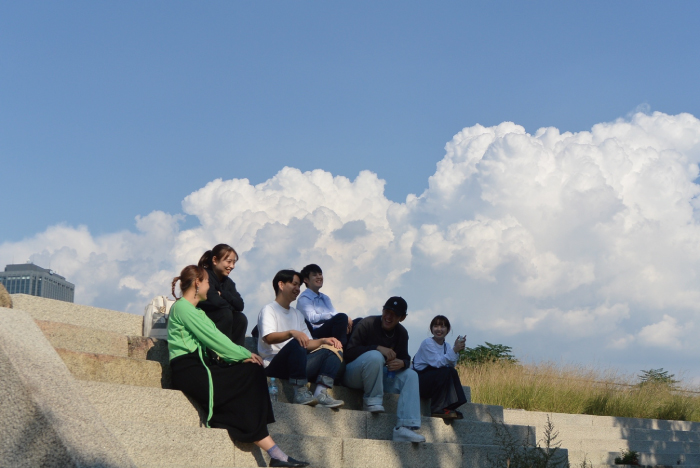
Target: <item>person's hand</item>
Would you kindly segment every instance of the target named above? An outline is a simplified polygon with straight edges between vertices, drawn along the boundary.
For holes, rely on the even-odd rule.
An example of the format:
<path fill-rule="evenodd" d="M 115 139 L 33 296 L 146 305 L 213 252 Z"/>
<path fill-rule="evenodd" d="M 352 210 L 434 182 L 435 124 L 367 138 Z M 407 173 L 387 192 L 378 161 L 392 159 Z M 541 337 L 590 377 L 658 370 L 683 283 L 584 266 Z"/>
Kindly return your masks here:
<path fill-rule="evenodd" d="M 403 360 L 397 359 L 392 359 L 394 360 L 387 361 L 386 366 L 389 371 L 397 371 L 405 367 L 405 364 Z"/>
<path fill-rule="evenodd" d="M 308 336 L 304 333 L 300 331 L 296 330 L 290 330 L 290 333 L 292 337 L 298 341 L 302 348 L 307 348 L 307 347 L 309 340 Z"/>
<path fill-rule="evenodd" d="M 342 345 L 340 341 L 333 337 L 329 337 L 331 338 L 325 338 L 322 340 L 323 344 L 327 345 L 332 346 L 337 349 L 342 349 Z"/>
<path fill-rule="evenodd" d="M 249 362 L 257 364 L 262 366 L 263 365 L 263 361 L 261 357 L 258 355 L 254 353 L 251 353 L 251 358 L 245 360 L 242 362 Z"/>
<path fill-rule="evenodd" d="M 461 340 L 459 336 L 455 341 L 453 348 L 454 353 L 459 353 L 460 351 L 465 349 L 466 336 L 462 339 Z"/>
<path fill-rule="evenodd" d="M 348 320 L 347 333 L 348 335 L 352 331 L 353 325 L 353 320 L 348 315 Z"/>
<path fill-rule="evenodd" d="M 378 351 L 384 356 L 386 361 L 388 362 L 394 360 L 396 357 L 396 353 L 392 349 L 381 346 L 377 346 L 377 351 Z"/>

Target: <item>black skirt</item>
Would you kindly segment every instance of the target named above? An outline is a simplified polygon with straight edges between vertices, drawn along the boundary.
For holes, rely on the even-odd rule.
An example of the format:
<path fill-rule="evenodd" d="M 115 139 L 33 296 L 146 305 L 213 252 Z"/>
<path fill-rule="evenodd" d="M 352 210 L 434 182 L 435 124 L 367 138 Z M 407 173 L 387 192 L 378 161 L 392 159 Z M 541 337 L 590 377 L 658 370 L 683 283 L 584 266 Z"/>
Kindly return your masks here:
<path fill-rule="evenodd" d="M 223 366 L 213 363 L 208 363 L 213 383 L 213 414 L 209 422 L 210 427 L 227 429 L 232 439 L 241 442 L 256 442 L 268 436 L 267 424 L 275 422 L 272 405 L 269 396 L 266 376 L 262 366 L 252 363 L 241 363 Z M 170 362 L 173 388 L 181 391 L 195 400 L 207 413 L 209 406 L 209 381 L 206 370 L 199 357 L 198 353 L 194 352 L 174 359 Z"/>
<path fill-rule="evenodd" d="M 455 368 L 447 366 L 438 368 L 429 366 L 421 371 L 417 371 L 419 379 L 419 389 L 421 398 L 431 398 L 431 413 L 437 413 L 441 412 L 445 409 L 454 410 L 467 402 L 466 396 L 463 389 L 457 372 Z"/>

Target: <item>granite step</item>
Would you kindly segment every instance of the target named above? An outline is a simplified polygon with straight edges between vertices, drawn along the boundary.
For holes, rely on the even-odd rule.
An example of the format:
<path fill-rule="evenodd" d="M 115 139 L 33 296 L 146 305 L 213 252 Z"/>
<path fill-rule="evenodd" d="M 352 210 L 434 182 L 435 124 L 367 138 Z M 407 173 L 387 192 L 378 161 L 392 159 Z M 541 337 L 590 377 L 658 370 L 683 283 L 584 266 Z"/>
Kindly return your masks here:
<path fill-rule="evenodd" d="M 538 427 L 545 425 L 549 416 L 556 427 L 574 426 L 579 427 L 603 428 L 604 427 L 647 430 L 694 431 L 700 432 L 700 422 L 636 418 L 605 416 L 599 416 L 579 414 L 553 413 L 510 409 L 504 409 L 504 415 L 508 422 L 519 423 L 527 422 Z"/>
<path fill-rule="evenodd" d="M 700 465 L 700 454 L 666 453 L 657 453 L 639 452 L 639 457 L 640 465 L 651 465 L 656 466 L 660 465 L 671 466 L 683 465 L 681 466 L 694 465 Z M 585 456 L 588 461 L 594 465 L 609 465 L 614 464 L 614 459 L 621 456 L 621 451 L 587 451 L 575 450 L 569 449 L 569 461 L 574 466 L 581 463 Z"/>
<path fill-rule="evenodd" d="M 500 449 L 492 445 L 465 445 L 445 443 L 432 443 L 416 444 L 390 441 L 332 437 L 318 437 L 305 435 L 277 433 L 273 431 L 271 435 L 279 446 L 287 453 L 295 458 L 310 461 L 313 467 L 367 468 L 380 466 L 388 468 L 422 468 L 426 466 L 438 466 L 442 468 L 473 467 L 487 466 L 488 458 L 496 455 Z M 222 466 L 266 466 L 268 460 L 267 455 L 253 444 L 231 442 L 226 431 L 219 429 L 168 426 L 135 422 L 112 422 L 107 425 L 127 449 L 129 454 L 139 466 L 172 465 L 207 467 Z"/>
<path fill-rule="evenodd" d="M 127 335 L 140 336 L 143 330 L 143 316 L 56 300 L 22 294 L 12 294 L 13 309 L 25 311 L 35 320 L 52 321 Z"/>
<path fill-rule="evenodd" d="M 88 398 L 106 421 L 131 421 L 149 423 L 173 424 L 184 427 L 203 427 L 203 420 L 206 416 L 200 407 L 179 391 L 162 389 L 84 381 L 81 385 Z M 353 410 L 336 410 L 275 402 L 273 406 L 277 422 L 269 427 L 278 433 L 311 435 L 320 437 L 332 434 L 336 437 L 390 440 L 397 416 L 390 414 L 375 414 Z M 495 431 L 493 424 L 474 420 L 461 420 L 446 422 L 442 419 L 423 417 L 421 432 L 428 442 L 453 443 L 472 445 L 488 445 L 494 442 Z M 526 426 L 507 426 L 512 435 L 522 441 L 535 442 L 534 430 Z"/>
<path fill-rule="evenodd" d="M 162 341 L 141 337 L 138 341 L 142 346 L 130 346 L 128 354 L 139 358 L 70 350 L 62 348 L 55 348 L 73 374 L 77 379 L 160 388 L 171 388 L 170 366 L 161 359 L 153 360 L 143 359 L 148 354 L 157 354 L 164 355 L 167 351 Z M 503 420 L 502 407 L 498 406 L 467 403 L 459 408 L 467 419 L 488 422 Z M 362 410 L 362 391 L 337 385 L 329 393 L 345 402 L 344 409 Z M 293 397 L 293 388 L 286 380 L 279 380 L 280 393 L 278 401 L 289 402 Z M 384 394 L 384 406 L 387 413 L 395 414 L 399 395 L 391 394 Z M 423 415 L 430 415 L 429 400 L 421 399 L 421 410 Z M 466 395 L 470 394 L 469 387 L 465 387 Z"/>

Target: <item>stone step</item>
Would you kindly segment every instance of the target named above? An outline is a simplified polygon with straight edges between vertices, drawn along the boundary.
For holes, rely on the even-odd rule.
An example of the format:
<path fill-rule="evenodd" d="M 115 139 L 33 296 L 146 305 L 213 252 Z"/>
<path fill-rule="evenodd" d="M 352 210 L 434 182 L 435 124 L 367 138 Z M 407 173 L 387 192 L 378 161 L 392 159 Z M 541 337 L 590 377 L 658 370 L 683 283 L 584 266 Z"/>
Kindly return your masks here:
<path fill-rule="evenodd" d="M 639 457 L 640 465 L 664 465 L 668 466 L 683 465 L 700 465 L 700 454 L 657 453 L 639 452 Z M 614 459 L 621 456 L 621 451 L 589 451 L 573 450 L 569 449 L 569 461 L 573 467 L 581 463 L 584 457 L 594 465 L 609 465 L 614 464 Z"/>
<path fill-rule="evenodd" d="M 503 421 L 503 410 L 501 406 L 466 403 L 457 409 L 464 414 L 465 419 L 468 419 L 487 422 L 497 421 L 499 422 Z M 363 406 L 363 392 L 357 389 L 353 389 L 338 385 L 328 392 L 335 398 L 345 401 L 344 409 L 362 410 Z M 293 401 L 294 390 L 292 385 L 286 380 L 281 380 L 277 379 L 279 391 L 278 397 L 278 401 L 288 403 Z M 383 405 L 387 413 L 395 414 L 398 402 L 398 395 L 389 394 L 385 394 Z M 421 399 L 421 414 L 425 416 L 430 416 L 430 399 Z M 469 402 L 471 391 L 469 387 L 464 387 L 465 393 Z M 316 385 L 312 384 L 310 388 L 314 389 Z"/>
<path fill-rule="evenodd" d="M 540 427 L 545 425 L 548 415 L 557 428 L 565 426 L 588 426 L 593 428 L 608 427 L 632 429 L 685 431 L 700 431 L 700 422 L 666 420 L 587 415 L 577 414 L 552 413 L 509 409 L 504 409 L 504 416 L 507 422 L 517 424 L 528 424 Z"/>
<path fill-rule="evenodd" d="M 171 388 L 170 367 L 160 362 L 133 358 L 55 348 L 74 376 L 78 379 L 83 380 L 161 388 Z M 467 403 L 460 408 L 466 419 L 489 422 L 494 421 L 502 421 L 502 408 L 498 406 L 484 405 Z M 362 391 L 339 386 L 335 386 L 330 392 L 335 398 L 339 398 L 345 401 L 344 409 L 362 410 Z M 395 414 L 398 401 L 398 395 L 392 394 L 384 394 L 384 405 L 387 413 Z M 293 390 L 287 381 L 281 380 L 279 400 L 283 402 L 289 402 L 293 395 Z M 428 400 L 422 400 L 422 410 L 424 415 L 430 415 Z M 162 349 L 158 342 L 150 351 Z M 154 342 L 149 338 L 142 338 L 143 342 Z M 142 352 L 145 348 L 137 348 Z"/>
<path fill-rule="evenodd" d="M 687 454 L 700 454 L 700 443 L 684 442 L 639 441 L 637 440 L 615 439 L 585 439 L 571 444 L 567 444 L 567 448 L 574 450 L 579 450 L 591 452 L 598 451 L 609 451 L 613 452 L 622 449 L 632 450 L 637 452 Z"/>
<path fill-rule="evenodd" d="M 87 396 L 106 421 L 129 421 L 175 425 L 185 427 L 203 427 L 202 421 L 206 416 L 196 403 L 191 403 L 180 391 L 85 381 L 80 384 Z M 390 440 L 396 420 L 395 415 L 385 414 L 374 415 L 363 411 L 347 410 L 335 410 L 276 402 L 273 407 L 277 422 L 270 427 L 278 433 L 307 435 L 320 437 L 332 434 L 337 437 Z M 493 443 L 495 432 L 494 424 L 477 421 L 463 420 L 447 422 L 438 418 L 423 417 L 421 432 L 429 442 L 468 444 L 473 445 L 488 445 Z M 520 440 L 535 443 L 534 430 L 525 426 L 508 426 L 510 433 Z"/>
<path fill-rule="evenodd" d="M 555 428 L 559 433 L 559 439 L 563 441 L 577 441 L 602 439 L 617 440 L 669 442 L 687 442 L 700 443 L 700 433 L 693 431 L 677 431 L 645 429 L 631 429 L 625 428 L 603 427 L 569 426 L 557 426 L 555 423 Z M 539 434 L 542 432 L 542 426 L 536 426 Z M 507 424 L 518 424 L 510 419 Z"/>
<path fill-rule="evenodd" d="M 53 347 L 74 351 L 92 353 L 97 353 L 123 357 L 129 357 L 129 341 L 126 335 L 113 332 L 58 322 L 39 320 L 35 319 L 35 322 Z"/>
<path fill-rule="evenodd" d="M 168 375 L 161 381 L 166 388 L 170 386 L 169 375 L 169 361 L 167 341 L 139 336 L 127 336 L 117 333 L 58 322 L 35 320 L 38 325 L 53 346 L 62 350 L 89 353 L 95 355 L 105 355 L 155 361 L 161 364 L 161 368 L 149 366 L 155 373 L 162 369 Z M 474 405 L 468 403 L 459 408 L 466 418 L 489 422 L 503 420 L 502 407 L 492 405 Z M 87 364 L 90 375 L 100 375 L 99 379 L 78 374 L 75 366 L 71 367 L 81 379 L 129 383 L 122 374 L 124 366 L 116 364 L 120 361 L 103 357 L 103 361 L 111 363 L 111 367 L 118 367 L 116 380 L 110 380 L 109 375 L 115 372 L 96 372 L 94 363 Z M 338 398 L 346 402 L 345 408 L 362 410 L 361 393 L 339 386 L 332 393 Z M 293 397 L 293 387 L 285 380 L 280 381 L 281 391 L 279 401 L 289 402 Z M 397 396 L 387 395 L 385 399 L 385 410 L 390 413 L 396 413 Z M 421 403 L 422 414 L 430 415 L 429 400 L 423 399 Z M 143 378 L 152 386 L 158 379 L 155 375 Z M 471 401 L 471 392 L 469 387 L 463 387 L 468 401 Z M 252 337 L 247 337 L 247 345 L 252 348 L 253 342 Z M 86 357 L 82 359 L 87 363 L 90 359 Z M 142 365 L 139 373 L 144 370 Z M 72 356 L 75 362 L 76 357 Z"/>
<path fill-rule="evenodd" d="M 295 458 L 310 461 L 312 467 L 326 467 L 361 468 L 381 466 L 387 468 L 422 468 L 426 466 L 437 466 L 447 468 L 487 466 L 488 457 L 497 455 L 499 448 L 495 446 L 477 446 L 442 443 L 413 444 L 406 442 L 330 437 L 319 437 L 277 433 L 273 431 L 272 435 L 275 441 L 286 453 Z M 128 453 L 139 466 L 169 466 L 173 465 L 206 467 L 225 466 L 241 467 L 267 465 L 268 455 L 252 444 L 232 443 L 225 430 L 174 426 L 133 422 L 109 422 L 108 426 L 126 448 Z"/>
<path fill-rule="evenodd" d="M 74 351 L 56 348 L 58 354 L 76 379 L 159 388 L 168 388 L 170 384 L 170 366 L 164 366 L 158 362 L 110 355 Z"/>
<path fill-rule="evenodd" d="M 12 294 L 13 309 L 25 311 L 36 320 L 59 322 L 89 328 L 103 330 L 126 335 L 141 336 L 143 329 L 143 316 L 83 305 L 22 294 Z"/>

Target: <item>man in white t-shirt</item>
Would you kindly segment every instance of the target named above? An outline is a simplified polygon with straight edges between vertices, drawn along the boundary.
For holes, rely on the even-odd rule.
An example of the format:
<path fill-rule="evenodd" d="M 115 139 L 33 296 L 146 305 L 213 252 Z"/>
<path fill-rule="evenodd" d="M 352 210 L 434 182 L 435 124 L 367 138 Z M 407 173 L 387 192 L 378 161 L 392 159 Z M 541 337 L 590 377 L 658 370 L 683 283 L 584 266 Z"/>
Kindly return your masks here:
<path fill-rule="evenodd" d="M 294 402 L 299 404 L 323 406 L 333 408 L 344 404 L 343 400 L 335 400 L 327 394 L 327 389 L 332 387 L 341 364 L 340 353 L 343 345 L 335 338 L 313 339 L 301 313 L 290 305 L 298 296 L 301 282 L 299 273 L 293 270 L 281 270 L 274 276 L 273 285 L 276 296 L 275 300 L 261 309 L 258 319 L 258 350 L 266 368 L 266 374 L 270 377 L 288 379 L 295 389 Z M 316 379 L 317 386 L 313 395 L 307 387 L 308 378 Z"/>

